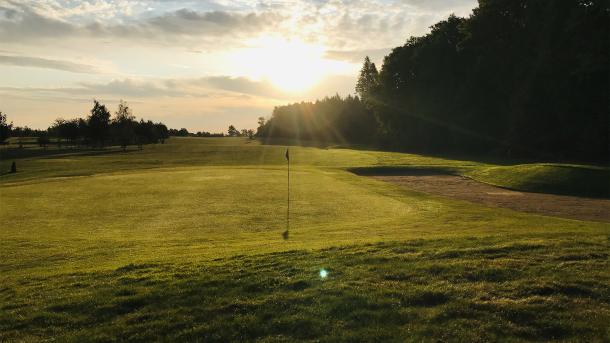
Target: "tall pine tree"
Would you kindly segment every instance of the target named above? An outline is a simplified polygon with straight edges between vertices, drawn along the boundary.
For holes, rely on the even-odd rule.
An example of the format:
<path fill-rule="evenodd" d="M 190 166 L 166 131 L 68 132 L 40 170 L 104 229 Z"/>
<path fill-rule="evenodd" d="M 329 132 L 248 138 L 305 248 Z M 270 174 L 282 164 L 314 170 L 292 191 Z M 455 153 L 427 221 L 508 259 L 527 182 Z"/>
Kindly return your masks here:
<path fill-rule="evenodd" d="M 366 56 L 356 85 L 355 89 L 358 95 L 365 101 L 370 95 L 372 91 L 378 84 L 378 77 L 379 75 L 376 67 L 374 63 L 370 61 L 370 57 Z"/>

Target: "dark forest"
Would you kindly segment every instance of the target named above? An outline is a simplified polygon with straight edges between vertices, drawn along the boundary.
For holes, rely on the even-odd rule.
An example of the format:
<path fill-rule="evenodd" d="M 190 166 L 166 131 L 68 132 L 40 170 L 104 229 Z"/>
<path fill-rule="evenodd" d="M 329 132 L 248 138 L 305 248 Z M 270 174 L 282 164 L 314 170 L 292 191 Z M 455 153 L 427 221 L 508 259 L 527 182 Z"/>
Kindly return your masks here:
<path fill-rule="evenodd" d="M 275 108 L 272 117 L 259 128 L 259 134 L 267 138 L 292 138 L 301 141 L 348 143 L 362 143 L 383 148 L 424 153 L 450 153 L 493 154 L 497 156 L 600 162 L 607 162 L 609 154 L 609 85 L 608 54 L 609 30 L 599 30 L 600 26 L 608 28 L 610 11 L 608 1 L 571 0 L 567 1 L 482 0 L 469 18 L 452 16 L 432 26 L 430 34 L 420 37 L 410 37 L 403 46 L 394 48 L 384 59 L 380 70 L 366 57 L 356 87 L 357 97 L 331 97 L 311 103 L 299 103 Z"/>

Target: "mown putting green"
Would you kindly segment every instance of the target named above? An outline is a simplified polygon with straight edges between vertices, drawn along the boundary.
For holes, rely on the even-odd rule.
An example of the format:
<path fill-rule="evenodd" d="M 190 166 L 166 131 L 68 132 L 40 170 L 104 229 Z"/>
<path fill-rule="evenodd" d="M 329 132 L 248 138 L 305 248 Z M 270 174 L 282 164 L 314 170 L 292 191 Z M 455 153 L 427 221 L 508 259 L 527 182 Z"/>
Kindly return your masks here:
<path fill-rule="evenodd" d="M 239 340 L 291 341 L 301 339 L 342 340 L 515 340 L 544 339 L 602 341 L 609 338 L 610 307 L 609 224 L 537 216 L 416 193 L 345 171 L 353 167 L 410 166 L 449 168 L 473 174 L 496 166 L 482 163 L 385 152 L 291 147 L 292 214 L 290 240 L 280 237 L 285 228 L 286 182 L 284 147 L 262 145 L 246 139 L 172 139 L 165 145 L 146 146 L 143 151 L 46 151 L 30 152 L 30 157 L 17 159 L 19 173 L 0 177 L 0 242 L 0 341 L 41 341 L 53 338 L 63 341 L 155 340 L 214 341 Z M 13 160 L 3 158 L 0 167 L 4 169 Z"/>

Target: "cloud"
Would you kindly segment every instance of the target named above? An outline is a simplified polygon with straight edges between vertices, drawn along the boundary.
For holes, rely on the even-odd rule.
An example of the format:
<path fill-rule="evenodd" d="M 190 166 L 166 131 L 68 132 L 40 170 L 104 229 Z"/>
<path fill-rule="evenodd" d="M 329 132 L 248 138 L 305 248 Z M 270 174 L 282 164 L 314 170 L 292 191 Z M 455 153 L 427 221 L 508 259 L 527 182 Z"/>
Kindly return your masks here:
<path fill-rule="evenodd" d="M 53 69 L 77 73 L 99 73 L 100 69 L 94 66 L 62 60 L 57 60 L 42 58 L 26 56 L 0 55 L 0 64 L 27 67 Z"/>
<path fill-rule="evenodd" d="M 315 40 L 321 38 L 326 46 L 333 50 L 351 50 L 380 49 L 392 46 L 401 45 L 411 36 L 417 36 L 427 33 L 431 25 L 453 13 L 459 16 L 466 16 L 477 5 L 477 0 L 399 0 L 395 1 L 373 0 L 355 0 L 351 1 L 325 1 L 305 6 L 305 10 L 300 10 L 300 19 L 295 27 L 297 31 L 304 32 L 305 36 Z"/>
<path fill-rule="evenodd" d="M 402 2 L 406 4 L 422 10 L 433 11 L 438 11 L 443 12 L 443 14 L 455 13 L 459 15 L 464 15 L 472 9 L 476 5 L 476 1 L 472 0 L 403 0 Z"/>
<path fill-rule="evenodd" d="M 84 82 L 75 87 L 60 87 L 52 88 L 30 87 L 0 87 L 0 93 L 17 93 L 44 96 L 63 94 L 67 97 L 78 96 L 89 96 L 94 97 L 104 95 L 129 98 L 190 97 L 211 97 L 215 96 L 244 98 L 250 96 L 277 99 L 286 99 L 286 94 L 275 88 L 266 80 L 257 81 L 245 77 L 211 76 L 210 77 L 175 79 L 170 78 L 164 79 L 150 79 L 144 80 L 128 78 L 112 80 L 104 83 L 94 83 Z"/>
<path fill-rule="evenodd" d="M 368 56 L 370 57 L 372 61 L 379 63 L 383 61 L 384 56 L 388 55 L 393 48 L 381 48 L 379 49 L 350 50 L 329 50 L 325 52 L 325 57 L 331 59 L 339 60 L 356 63 L 362 63 L 365 57 Z"/>
<path fill-rule="evenodd" d="M 9 6 L 0 6 L 0 41 L 19 43 L 24 41 L 51 40 L 63 38 L 130 39 L 150 41 L 158 41 L 175 44 L 194 39 L 209 40 L 235 35 L 252 35 L 271 28 L 282 20 L 282 16 L 274 12 L 250 13 L 236 13 L 224 11 L 199 12 L 187 9 L 181 9 L 148 18 L 131 18 L 127 21 L 118 22 L 113 20 L 81 22 L 68 21 L 61 18 L 49 16 L 40 11 L 36 7 L 9 1 Z"/>
<path fill-rule="evenodd" d="M 220 49 L 243 43 L 239 38 L 251 38 L 266 34 L 300 38 L 312 42 L 324 44 L 333 50 L 378 49 L 401 44 L 411 35 L 420 35 L 426 32 L 429 26 L 453 12 L 459 15 L 467 15 L 476 4 L 476 0 L 409 0 L 387 1 L 380 0 L 328 1 L 315 1 L 293 0 L 288 2 L 262 1 L 254 4 L 250 1 L 206 2 L 170 0 L 147 2 L 98 0 L 90 2 L 81 2 L 68 6 L 56 1 L 6 0 L 0 7 L 0 42 L 26 43 L 61 38 L 95 39 L 128 42 L 133 44 L 160 43 L 164 45 L 187 46 L 192 49 L 206 47 Z"/>
<path fill-rule="evenodd" d="M 267 80 L 255 80 L 245 77 L 217 76 L 207 76 L 209 77 L 189 78 L 171 78 L 156 80 L 140 80 L 128 79 L 114 80 L 108 83 L 97 84 L 83 83 L 80 92 L 85 91 L 91 94 L 110 94 L 119 96 L 148 97 L 191 97 L 234 96 L 247 96 L 260 97 L 272 99 L 287 99 L 289 96 L 275 87 Z"/>
<path fill-rule="evenodd" d="M 167 97 L 189 95 L 179 89 L 165 87 L 162 82 L 154 81 L 143 81 L 126 78 L 124 79 L 113 80 L 107 83 L 81 83 L 80 87 L 74 89 L 70 89 L 70 92 L 74 92 L 90 94 L 95 96 L 102 95 L 115 95 L 121 97 Z M 203 96 L 206 94 L 196 94 L 199 96 Z"/>
<path fill-rule="evenodd" d="M 7 4 L 13 7 L 0 6 L 0 41 L 19 41 L 28 40 L 37 37 L 52 37 L 63 36 L 74 33 L 76 29 L 73 25 L 59 20 L 41 15 L 25 5 L 9 1 Z"/>
<path fill-rule="evenodd" d="M 219 98 L 258 101 L 263 98 L 269 101 L 289 102 L 305 100 L 313 100 L 338 93 L 344 96 L 354 92 L 355 76 L 344 76 L 337 75 L 326 77 L 315 87 L 300 94 L 287 93 L 275 87 L 268 80 L 254 80 L 244 77 L 216 76 L 193 78 L 137 79 L 128 78 L 112 80 L 108 82 L 98 83 L 84 82 L 72 87 L 0 87 L 0 96 L 5 97 L 20 96 L 40 99 L 45 98 L 60 99 L 109 97 L 119 99 L 142 99 L 142 101 L 155 101 L 160 99 Z"/>
<path fill-rule="evenodd" d="M 171 78 L 156 80 L 136 80 L 127 78 L 113 81 L 106 83 L 83 83 L 80 88 L 69 90 L 72 92 L 76 91 L 81 93 L 113 95 L 125 97 L 196 97 L 227 96 L 234 92 L 233 96 L 242 95 L 270 98 L 281 98 L 285 96 L 267 81 L 258 81 L 243 77 L 215 76 L 208 77 L 175 79 Z"/>
<path fill-rule="evenodd" d="M 222 11 L 216 11 L 201 13 L 187 9 L 181 9 L 174 12 L 169 13 L 156 17 L 150 19 L 139 25 L 158 29 L 162 32 L 180 34 L 220 34 L 222 35 L 234 32 L 244 31 L 255 32 L 265 29 L 282 18 L 273 12 L 264 12 L 260 14 L 253 13 L 243 14 L 233 13 Z"/>
<path fill-rule="evenodd" d="M 284 98 L 286 95 L 277 89 L 268 81 L 264 80 L 258 81 L 243 77 L 215 76 L 211 77 L 203 77 L 192 82 L 198 84 L 208 87 L 234 92 L 250 95 L 267 97 L 270 98 Z"/>

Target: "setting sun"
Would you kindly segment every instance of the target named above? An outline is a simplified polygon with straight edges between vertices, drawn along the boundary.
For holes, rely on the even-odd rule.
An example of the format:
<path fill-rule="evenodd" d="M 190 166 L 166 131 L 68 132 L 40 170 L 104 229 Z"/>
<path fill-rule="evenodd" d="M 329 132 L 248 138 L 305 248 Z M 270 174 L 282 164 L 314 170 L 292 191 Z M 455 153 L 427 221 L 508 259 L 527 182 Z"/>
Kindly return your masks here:
<path fill-rule="evenodd" d="M 309 89 L 321 81 L 325 76 L 350 70 L 353 66 L 349 63 L 325 59 L 324 54 L 325 50 L 324 46 L 311 44 L 295 39 L 290 40 L 272 37 L 264 37 L 250 41 L 247 48 L 240 50 L 234 54 L 231 62 L 241 68 L 243 73 L 255 79 L 270 81 L 274 86 L 285 92 L 298 93 Z"/>

